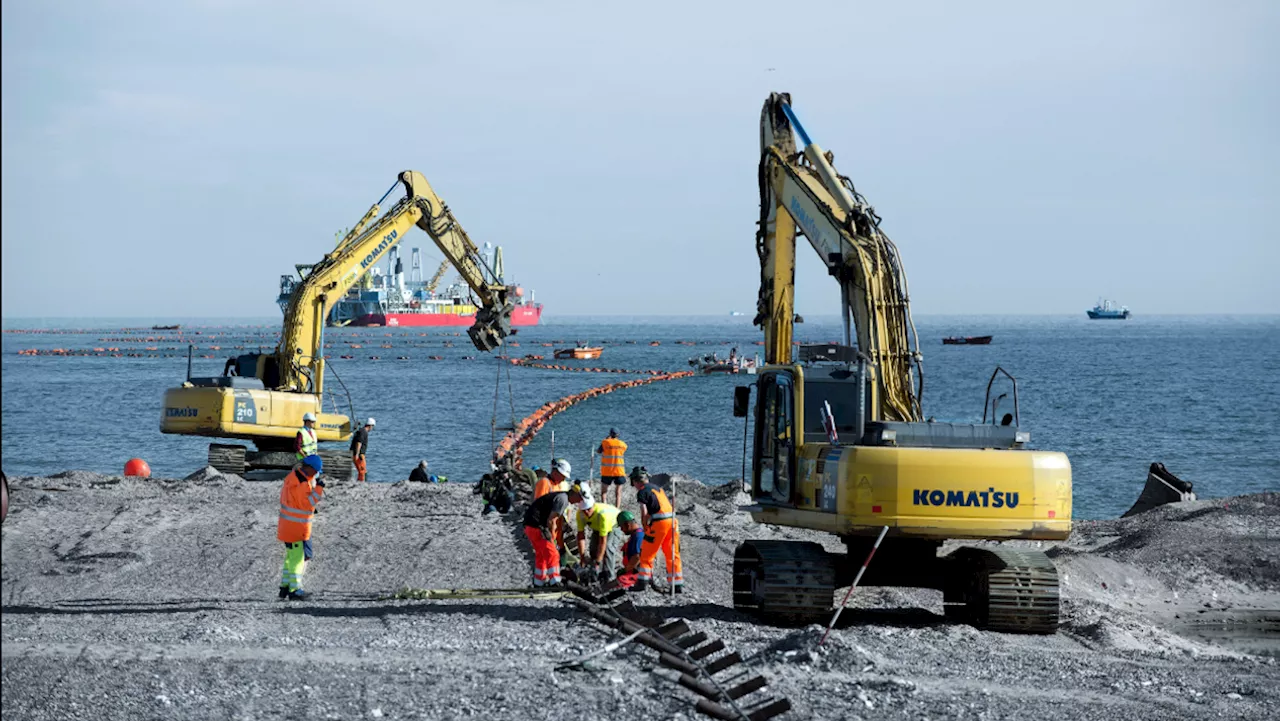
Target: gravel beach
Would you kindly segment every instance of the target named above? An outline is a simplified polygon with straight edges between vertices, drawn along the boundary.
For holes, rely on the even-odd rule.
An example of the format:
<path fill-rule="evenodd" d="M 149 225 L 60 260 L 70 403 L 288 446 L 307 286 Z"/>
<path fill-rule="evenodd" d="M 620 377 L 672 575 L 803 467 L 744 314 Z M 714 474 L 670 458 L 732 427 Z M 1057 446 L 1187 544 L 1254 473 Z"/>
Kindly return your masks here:
<path fill-rule="evenodd" d="M 559 663 L 598 649 L 615 636 L 561 600 L 388 601 L 401 588 L 516 588 L 529 584 L 529 553 L 516 514 L 484 516 L 469 484 L 343 484 L 330 487 L 317 518 L 305 584 L 314 599 L 300 603 L 276 600 L 283 549 L 275 539 L 278 483 L 247 481 L 207 469 L 182 480 L 120 478 L 83 472 L 11 479 L 11 509 L 3 528 L 3 717 L 11 719 L 694 718 L 693 700 L 644 648 L 628 646 L 582 670 L 555 670 Z M 835 537 L 756 525 L 738 507 L 748 499 L 732 487 L 708 487 L 682 478 L 678 503 L 688 593 L 674 599 L 646 593 L 638 604 L 723 639 L 794 705 L 786 718 L 879 719 L 1265 719 L 1280 705 L 1280 493 L 1172 504 L 1129 519 L 1078 523 L 1071 540 L 1049 549 L 1063 577 L 1063 623 L 1052 637 L 997 634 L 944 623 L 939 592 L 860 588 L 825 648 L 814 650 L 822 629 L 759 626 L 732 609 L 730 577 L 734 547 L 747 538 L 813 539 L 838 550 Z"/>

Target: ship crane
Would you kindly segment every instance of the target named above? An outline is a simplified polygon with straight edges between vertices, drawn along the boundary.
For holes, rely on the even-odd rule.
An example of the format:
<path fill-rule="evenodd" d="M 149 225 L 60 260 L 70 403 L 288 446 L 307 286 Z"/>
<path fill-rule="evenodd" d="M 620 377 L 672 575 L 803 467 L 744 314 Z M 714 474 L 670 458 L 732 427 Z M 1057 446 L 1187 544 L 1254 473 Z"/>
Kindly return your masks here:
<path fill-rule="evenodd" d="M 449 260 L 443 260 L 426 286 L 426 294 L 433 297 L 440 282 L 450 266 Z"/>

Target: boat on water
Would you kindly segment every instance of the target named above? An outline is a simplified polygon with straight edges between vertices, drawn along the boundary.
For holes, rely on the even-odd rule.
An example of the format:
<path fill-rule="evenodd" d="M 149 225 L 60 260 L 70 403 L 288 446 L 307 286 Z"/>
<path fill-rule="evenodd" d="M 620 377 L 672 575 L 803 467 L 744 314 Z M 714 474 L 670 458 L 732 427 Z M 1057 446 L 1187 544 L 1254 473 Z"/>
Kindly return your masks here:
<path fill-rule="evenodd" d="M 746 314 L 745 313 L 738 311 L 735 310 L 730 312 L 730 316 L 733 317 L 738 317 L 743 316 Z"/>
<path fill-rule="evenodd" d="M 976 336 L 958 337 L 954 336 L 942 338 L 942 343 L 946 345 L 989 345 L 992 341 L 993 335 L 986 335 L 984 336 Z"/>
<path fill-rule="evenodd" d="M 150 330 L 160 331 L 179 330 L 181 325 L 176 324 L 172 325 L 153 325 Z"/>
<path fill-rule="evenodd" d="M 757 365 L 756 360 L 738 356 L 735 348 L 726 359 L 715 353 L 690 358 L 688 363 L 696 372 L 704 374 L 713 374 L 722 373 L 729 374 L 748 373 L 753 372 Z"/>
<path fill-rule="evenodd" d="M 470 299 L 470 289 L 459 278 L 438 292 L 439 283 L 451 265 L 445 260 L 430 279 L 424 279 L 420 248 L 411 248 L 410 270 L 407 278 L 398 247 L 388 251 L 385 270 L 379 265 L 372 266 L 334 306 L 327 321 L 329 326 L 380 327 L 471 326 L 479 309 Z M 511 317 L 511 326 L 538 326 L 543 306 L 535 302 L 534 293 L 517 286 L 515 304 Z M 277 301 L 283 312 L 287 307 L 289 298 L 301 278 L 282 274 Z M 501 249 L 486 245 L 482 252 L 487 263 L 502 276 Z"/>
<path fill-rule="evenodd" d="M 1128 319 L 1131 314 L 1130 310 L 1125 306 L 1118 306 L 1111 300 L 1101 299 L 1093 308 L 1086 311 L 1089 319 Z"/>
<path fill-rule="evenodd" d="M 579 345 L 575 347 L 559 349 L 554 352 L 554 358 L 559 359 L 590 360 L 599 358 L 603 351 L 603 347 L 595 347 Z"/>

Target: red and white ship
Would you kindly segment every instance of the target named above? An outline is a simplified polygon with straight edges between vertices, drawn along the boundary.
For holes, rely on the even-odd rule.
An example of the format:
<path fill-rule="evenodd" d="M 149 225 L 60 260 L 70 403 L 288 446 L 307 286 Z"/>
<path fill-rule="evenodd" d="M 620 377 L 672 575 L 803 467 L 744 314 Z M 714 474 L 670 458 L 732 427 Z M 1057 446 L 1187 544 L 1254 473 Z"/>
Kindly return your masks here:
<path fill-rule="evenodd" d="M 382 307 L 376 310 L 369 309 L 344 322 L 338 318 L 340 307 L 334 307 L 331 325 L 410 327 L 433 326 L 471 326 L 478 308 L 468 301 L 458 298 L 413 300 L 404 307 Z M 511 326 L 533 326 L 539 323 L 543 306 L 530 300 L 517 303 L 511 317 Z M 357 312 L 368 308 L 367 302 L 363 302 Z"/>
<path fill-rule="evenodd" d="M 471 301 L 470 288 L 458 280 L 437 293 L 439 282 L 449 268 L 448 261 L 443 262 L 430 280 L 423 279 L 419 248 L 412 249 L 410 274 L 407 279 L 397 247 L 388 252 L 386 271 L 377 266 L 370 269 L 332 309 L 328 322 L 330 326 L 379 326 L 392 327 L 469 326 L 473 324 L 478 309 Z M 512 326 L 533 326 L 539 323 L 543 306 L 535 302 L 533 293 L 517 286 L 516 292 L 517 300 L 511 319 Z M 278 301 L 283 311 L 287 306 L 289 297 L 297 281 L 290 276 L 282 276 Z M 484 253 L 486 263 L 501 277 L 502 271 L 501 248 L 496 249 L 491 255 L 487 244 Z"/>

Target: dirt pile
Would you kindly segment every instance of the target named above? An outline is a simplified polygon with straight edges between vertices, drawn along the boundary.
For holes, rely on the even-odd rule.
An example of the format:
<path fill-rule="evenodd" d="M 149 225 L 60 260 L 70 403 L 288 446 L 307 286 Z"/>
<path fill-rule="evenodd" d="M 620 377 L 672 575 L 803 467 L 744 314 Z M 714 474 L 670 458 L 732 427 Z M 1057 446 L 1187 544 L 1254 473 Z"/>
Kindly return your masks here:
<path fill-rule="evenodd" d="M 78 472 L 13 480 L 13 507 L 3 527 L 3 715 L 26 719 L 123 718 L 213 719 L 278 717 L 317 718 L 695 718 L 690 697 L 653 672 L 651 655 L 631 647 L 601 658 L 591 670 L 555 671 L 556 663 L 598 649 L 612 636 L 555 601 L 387 601 L 399 588 L 501 588 L 527 585 L 530 565 L 518 514 L 480 516 L 481 504 L 468 484 L 341 484 L 329 488 L 315 524 L 315 555 L 304 582 L 316 599 L 298 604 L 275 600 L 283 548 L 274 540 L 279 488 L 204 469 L 183 480 L 118 478 Z M 737 487 L 710 487 L 675 477 L 688 593 L 676 598 L 646 594 L 640 604 L 722 638 L 770 679 L 770 689 L 793 700 L 792 718 L 1265 718 L 1280 702 L 1280 670 L 1265 643 L 1253 649 L 1176 626 L 1186 619 L 1263 613 L 1278 608 L 1276 494 L 1167 506 L 1147 516 L 1082 525 L 1073 539 L 1052 550 L 1064 576 L 1064 629 L 1052 638 L 993 634 L 942 622 L 940 593 L 893 589 L 860 589 L 825 648 L 814 648 L 821 629 L 761 627 L 732 609 L 730 577 L 734 547 L 747 538 L 802 538 L 840 549 L 837 539 L 803 531 L 757 526 L 737 507 L 749 501 Z"/>

